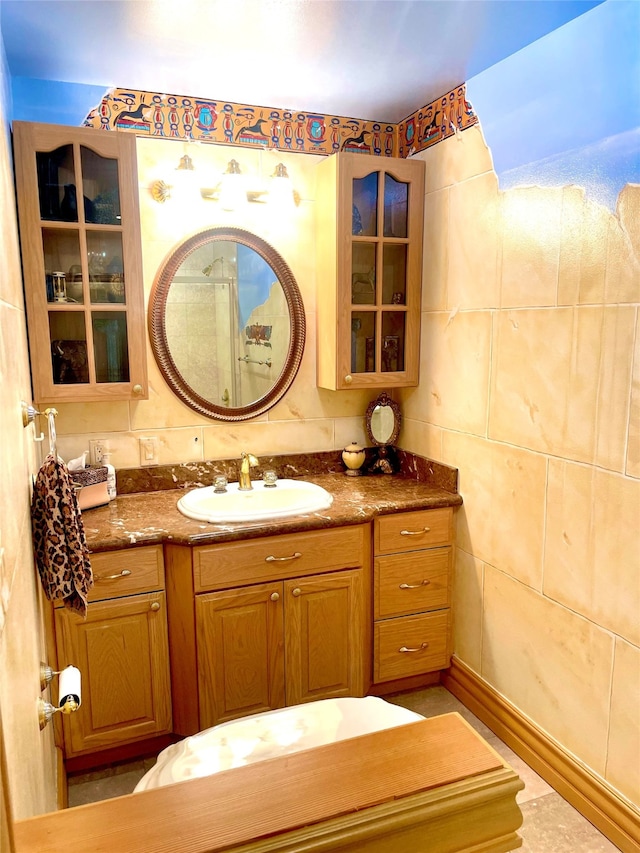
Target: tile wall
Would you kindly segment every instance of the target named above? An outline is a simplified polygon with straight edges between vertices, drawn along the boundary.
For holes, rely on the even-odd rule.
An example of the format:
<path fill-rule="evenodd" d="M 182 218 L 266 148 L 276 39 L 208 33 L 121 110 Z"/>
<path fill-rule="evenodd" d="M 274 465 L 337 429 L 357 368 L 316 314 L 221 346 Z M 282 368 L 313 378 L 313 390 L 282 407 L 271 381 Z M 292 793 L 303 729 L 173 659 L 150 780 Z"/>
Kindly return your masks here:
<path fill-rule="evenodd" d="M 40 593 L 33 566 L 30 517 L 30 475 L 37 468 L 33 426 L 22 428 L 20 400 L 31 401 L 29 367 L 15 208 L 9 127 L 6 117 L 9 111 L 9 82 L 2 42 L 0 37 L 0 221 L 2 225 L 0 240 L 0 382 L 2 397 L 0 404 L 0 470 L 2 474 L 2 496 L 0 500 L 0 735 L 4 752 L 0 790 L 8 794 L 13 815 L 17 819 L 56 809 L 56 780 L 52 725 L 40 733 L 36 709 L 36 698 L 40 696 L 39 661 L 45 659 L 42 638 Z M 1 820 L 0 841 L 6 840 L 7 823 Z M 5 765 L 10 780 L 4 775 Z"/>
<path fill-rule="evenodd" d="M 417 155 L 426 161 L 427 185 L 420 387 L 400 394 L 405 419 L 399 442 L 403 448 L 458 467 L 464 505 L 458 516 L 458 547 L 455 592 L 455 653 L 480 676 L 625 797 L 640 807 L 640 325 L 640 185 L 626 185 L 614 213 L 591 201 L 579 187 L 524 187 L 501 193 L 480 126 Z"/>

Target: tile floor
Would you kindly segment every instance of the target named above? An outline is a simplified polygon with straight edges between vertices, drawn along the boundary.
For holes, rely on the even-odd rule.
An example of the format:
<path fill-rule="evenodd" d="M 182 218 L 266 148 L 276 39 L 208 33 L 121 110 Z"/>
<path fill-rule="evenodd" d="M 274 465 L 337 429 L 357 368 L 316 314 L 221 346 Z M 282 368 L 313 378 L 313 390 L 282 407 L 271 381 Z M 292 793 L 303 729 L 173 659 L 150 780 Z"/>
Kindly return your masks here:
<path fill-rule="evenodd" d="M 522 853 L 618 853 L 618 849 L 577 811 L 558 794 L 472 713 L 442 686 L 435 686 L 421 690 L 398 694 L 386 698 L 390 701 L 428 717 L 453 711 L 458 711 L 512 767 L 525 783 L 525 788 L 516 796 L 525 821 L 519 831 L 523 840 Z M 152 758 L 131 762 L 104 770 L 70 777 L 68 781 L 69 806 L 74 806 L 131 793 L 139 780 L 156 761 Z"/>

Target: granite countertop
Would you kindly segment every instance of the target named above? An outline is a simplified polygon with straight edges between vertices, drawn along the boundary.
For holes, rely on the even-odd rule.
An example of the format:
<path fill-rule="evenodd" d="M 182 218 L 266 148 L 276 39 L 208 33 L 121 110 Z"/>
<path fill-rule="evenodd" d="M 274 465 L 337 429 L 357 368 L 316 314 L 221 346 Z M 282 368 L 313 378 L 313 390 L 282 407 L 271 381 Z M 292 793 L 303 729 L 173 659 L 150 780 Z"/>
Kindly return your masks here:
<path fill-rule="evenodd" d="M 264 522 L 246 522 L 215 524 L 193 520 L 183 516 L 177 508 L 177 502 L 187 489 L 201 485 L 210 485 L 216 473 L 234 474 L 238 462 L 200 463 L 118 471 L 118 497 L 108 505 L 84 510 L 82 514 L 88 545 L 92 552 L 168 542 L 184 545 L 205 544 L 209 542 L 230 541 L 363 523 L 377 515 L 403 511 L 461 505 L 462 499 L 456 490 L 457 470 L 398 450 L 395 460 L 400 473 L 346 477 L 339 453 L 316 454 L 303 464 L 300 457 L 270 457 L 261 459 L 261 469 L 274 468 L 280 477 L 301 477 L 325 488 L 334 498 L 328 510 Z M 261 475 L 258 468 L 251 475 Z"/>

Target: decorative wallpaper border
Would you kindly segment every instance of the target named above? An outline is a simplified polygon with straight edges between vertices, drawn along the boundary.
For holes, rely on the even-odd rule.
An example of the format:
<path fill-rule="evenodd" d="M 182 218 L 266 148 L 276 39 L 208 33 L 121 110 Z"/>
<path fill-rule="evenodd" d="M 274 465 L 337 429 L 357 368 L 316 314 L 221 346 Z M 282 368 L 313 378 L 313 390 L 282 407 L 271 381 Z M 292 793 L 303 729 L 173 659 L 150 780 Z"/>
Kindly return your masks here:
<path fill-rule="evenodd" d="M 417 111 L 399 124 L 378 122 L 330 115 L 275 109 L 191 97 L 116 88 L 109 91 L 84 120 L 84 126 L 105 130 L 129 131 L 141 136 L 198 141 L 325 155 L 346 151 L 377 155 L 406 157 L 425 149 L 458 131 L 477 123 L 477 118 L 466 98 L 466 84 L 461 84 L 449 93 Z"/>

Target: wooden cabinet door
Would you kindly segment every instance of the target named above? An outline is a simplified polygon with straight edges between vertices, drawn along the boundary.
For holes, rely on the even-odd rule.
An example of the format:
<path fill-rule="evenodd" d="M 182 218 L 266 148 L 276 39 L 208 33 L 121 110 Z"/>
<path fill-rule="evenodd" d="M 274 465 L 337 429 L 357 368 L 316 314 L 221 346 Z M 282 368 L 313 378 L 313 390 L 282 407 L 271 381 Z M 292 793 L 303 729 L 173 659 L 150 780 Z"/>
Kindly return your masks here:
<path fill-rule="evenodd" d="M 367 636 L 362 570 L 356 569 L 285 581 L 284 585 L 286 639 L 285 644 L 286 696 L 287 706 L 319 699 L 345 696 L 362 696 L 366 691 L 364 667 L 363 638 Z"/>
<path fill-rule="evenodd" d="M 86 620 L 64 608 L 55 609 L 55 622 L 59 668 L 72 664 L 80 669 L 82 676 L 82 703 L 77 713 L 63 717 L 66 756 L 70 757 L 126 743 L 171 731 L 171 696 L 165 594 L 161 591 L 116 599 L 90 603 Z"/>
<path fill-rule="evenodd" d="M 200 723 L 201 729 L 235 718 L 285 706 L 283 645 L 284 627 L 281 581 L 238 589 L 198 595 L 196 599 L 196 622 Z"/>
<path fill-rule="evenodd" d="M 34 399 L 55 402 L 100 401 L 148 398 L 144 298 L 142 273 L 135 137 L 122 132 L 102 133 L 93 129 L 22 122 L 13 123 L 17 196 Z"/>
<path fill-rule="evenodd" d="M 383 388 L 416 386 L 418 382 L 423 231 L 424 161 L 341 152 L 324 159 L 318 165 L 317 204 L 317 259 L 319 279 L 324 282 L 317 299 L 318 342 L 317 363 L 317 385 L 328 389 Z"/>

